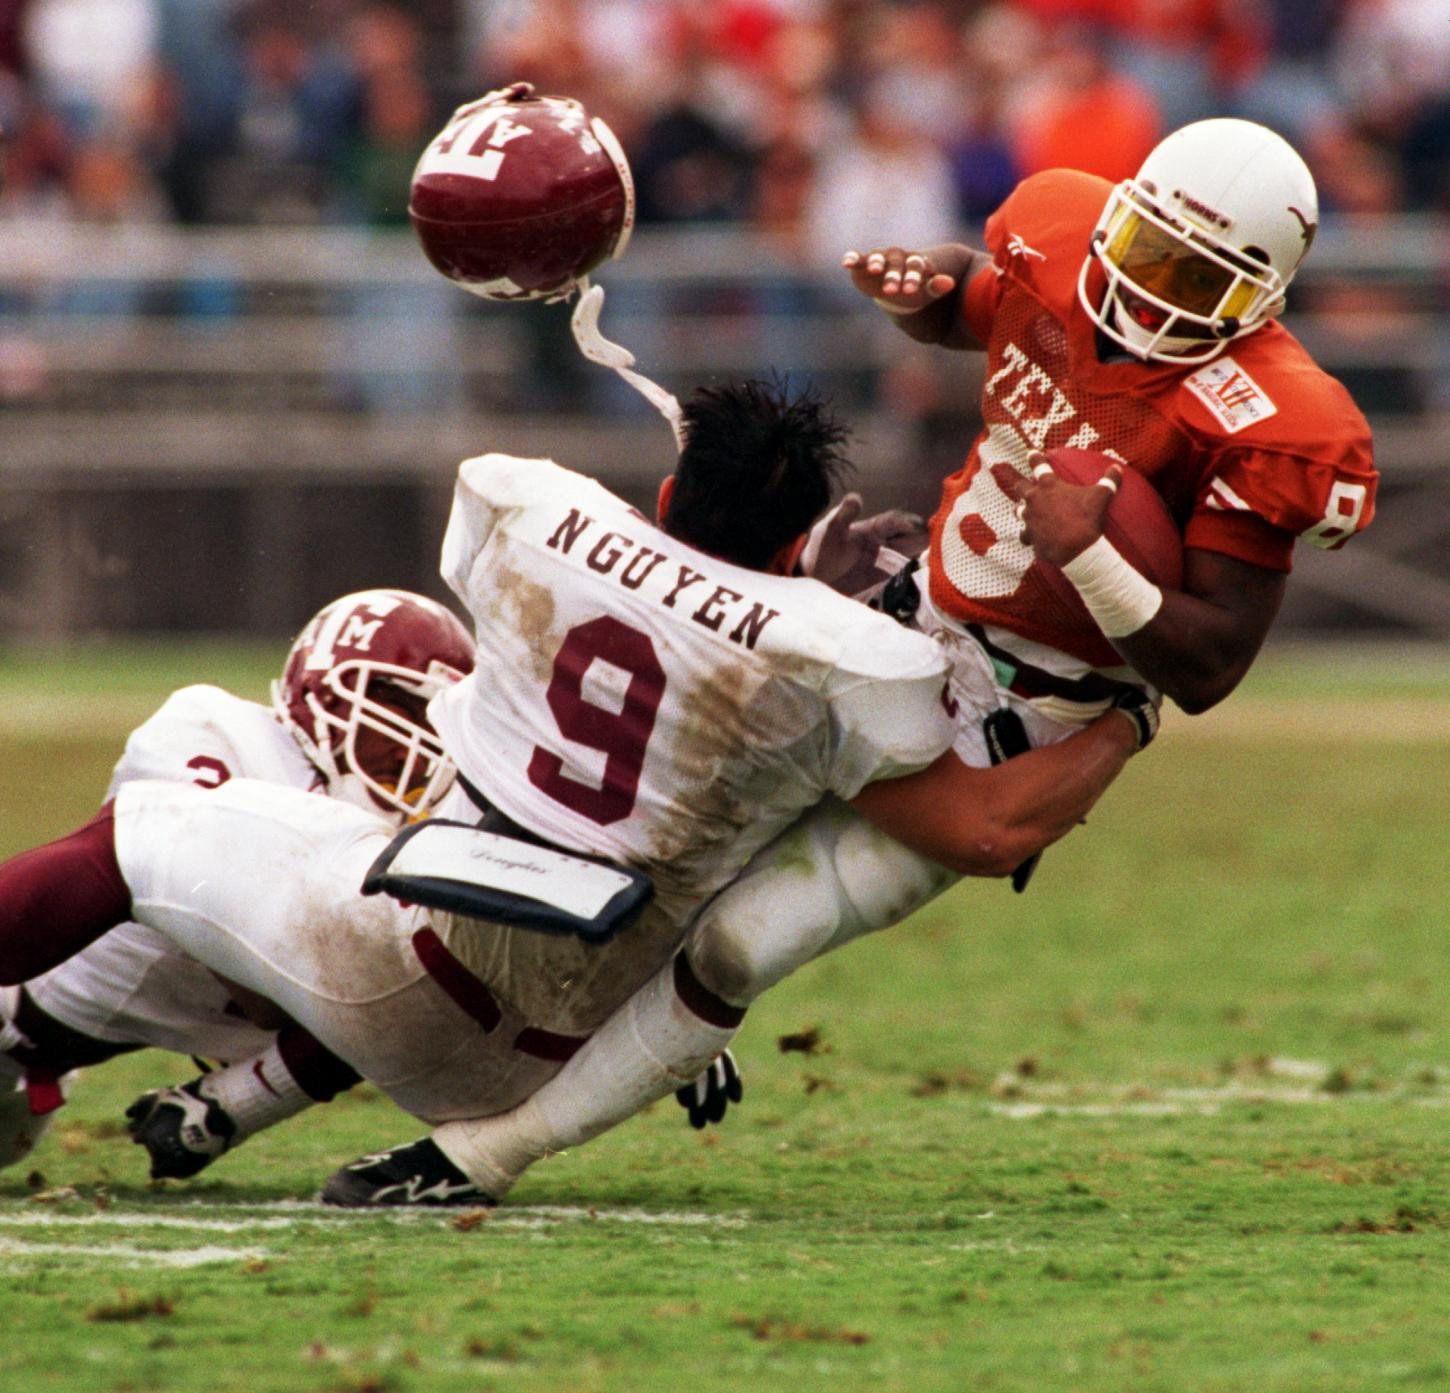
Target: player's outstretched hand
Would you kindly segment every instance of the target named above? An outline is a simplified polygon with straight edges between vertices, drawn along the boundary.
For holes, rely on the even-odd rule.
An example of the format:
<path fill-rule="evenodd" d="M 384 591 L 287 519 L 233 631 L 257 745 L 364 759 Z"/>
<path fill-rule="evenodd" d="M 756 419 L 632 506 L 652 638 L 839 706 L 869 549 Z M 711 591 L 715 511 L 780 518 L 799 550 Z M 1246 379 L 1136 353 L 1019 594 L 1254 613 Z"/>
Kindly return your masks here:
<path fill-rule="evenodd" d="M 955 276 L 938 270 L 927 253 L 892 247 L 864 252 L 847 251 L 841 265 L 849 272 L 853 286 L 889 312 L 903 314 L 915 313 L 950 292 L 957 284 Z"/>
<path fill-rule="evenodd" d="M 1021 540 L 1043 561 L 1059 566 L 1072 560 L 1102 535 L 1108 510 L 1122 476 L 1122 466 L 1115 462 L 1108 467 L 1100 481 L 1086 486 L 1073 485 L 1056 476 L 1046 456 L 1036 452 L 1028 457 L 1033 477 L 1027 480 L 1007 463 L 992 466 L 993 477 L 1015 504 L 1016 517 L 1022 524 Z"/>
<path fill-rule="evenodd" d="M 743 1087 L 737 1062 L 728 1047 L 716 1058 L 694 1082 L 676 1091 L 677 1102 L 687 1110 L 689 1123 L 695 1129 L 702 1129 L 709 1123 L 718 1123 L 722 1121 L 730 1103 L 739 1104 L 743 1096 Z"/>
<path fill-rule="evenodd" d="M 926 521 L 916 514 L 894 508 L 862 519 L 863 500 L 859 494 L 849 493 L 811 529 L 800 559 L 800 571 L 847 595 L 857 595 L 894 574 L 894 567 L 877 568 L 882 547 L 890 548 L 905 558 L 917 554 L 927 544 Z"/>

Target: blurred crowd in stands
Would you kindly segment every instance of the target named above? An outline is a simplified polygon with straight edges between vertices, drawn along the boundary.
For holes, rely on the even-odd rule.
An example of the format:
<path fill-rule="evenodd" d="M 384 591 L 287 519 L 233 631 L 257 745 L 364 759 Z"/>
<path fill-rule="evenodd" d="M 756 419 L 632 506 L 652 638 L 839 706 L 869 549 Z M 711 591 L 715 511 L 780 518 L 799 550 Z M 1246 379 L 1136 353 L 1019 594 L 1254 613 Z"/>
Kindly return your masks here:
<path fill-rule="evenodd" d="M 116 225 L 144 237 L 149 226 L 405 227 L 409 175 L 423 147 L 455 106 L 517 78 L 578 99 L 617 131 L 634 167 L 641 224 L 746 227 L 768 246 L 748 292 L 638 277 L 611 284 L 611 321 L 648 366 L 689 363 L 707 315 L 713 347 L 725 322 L 738 361 L 812 373 L 836 393 L 889 399 L 904 417 L 928 424 L 942 411 L 947 453 L 959 448 L 961 390 L 932 355 L 909 356 L 885 323 L 863 326 L 838 264 L 845 248 L 979 239 L 982 221 L 1024 174 L 1061 164 L 1124 178 L 1165 131 L 1200 116 L 1237 114 L 1263 121 L 1293 140 L 1312 166 L 1329 212 L 1450 211 L 1450 0 L 0 0 L 0 221 L 28 236 L 64 224 Z M 450 332 L 493 307 L 453 293 L 444 282 L 393 282 L 349 284 L 327 303 L 340 320 L 367 327 L 329 368 L 328 401 L 352 410 L 453 406 L 468 392 Z M 29 319 L 62 312 L 115 316 L 160 310 L 219 323 L 245 311 L 246 288 L 231 267 L 206 264 L 173 289 L 114 272 L 0 289 L 0 404 L 49 401 L 66 390 L 56 368 L 72 362 L 29 333 Z M 1450 291 L 1327 278 L 1298 291 L 1363 363 L 1393 340 L 1414 357 L 1388 369 L 1390 389 L 1360 373 L 1351 384 L 1368 406 L 1450 402 L 1450 332 L 1438 328 L 1433 352 L 1416 346 L 1415 315 L 1434 312 Z M 638 414 L 649 409 L 616 379 L 586 370 L 567 337 L 567 314 L 511 318 L 516 371 L 505 388 L 521 406 Z M 865 356 L 830 331 L 842 317 L 890 344 Z"/>
<path fill-rule="evenodd" d="M 1066 164 L 1117 178 L 1131 172 L 1162 132 L 1202 115 L 1239 114 L 1266 122 L 1296 142 L 1314 169 L 1328 210 L 1450 209 L 1450 0 L 411 0 L 0 0 L 0 123 L 5 144 L 0 216 L 16 219 L 276 224 L 403 222 L 409 172 L 423 144 L 454 105 L 513 78 L 580 98 L 618 132 L 636 169 L 642 222 L 745 222 L 767 232 L 788 256 L 834 264 L 845 245 L 938 240 L 955 228 L 974 228 L 1023 173 Z"/>

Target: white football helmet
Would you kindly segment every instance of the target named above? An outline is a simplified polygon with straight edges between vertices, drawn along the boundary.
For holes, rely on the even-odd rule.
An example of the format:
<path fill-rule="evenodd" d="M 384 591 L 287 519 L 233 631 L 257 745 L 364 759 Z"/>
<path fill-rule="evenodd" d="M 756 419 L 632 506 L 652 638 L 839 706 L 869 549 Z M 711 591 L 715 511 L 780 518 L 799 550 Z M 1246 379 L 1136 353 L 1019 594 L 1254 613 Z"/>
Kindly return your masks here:
<path fill-rule="evenodd" d="M 1250 333 L 1283 310 L 1285 290 L 1312 242 L 1318 222 L 1317 194 L 1310 170 L 1291 146 L 1270 129 L 1244 119 L 1216 118 L 1188 124 L 1156 145 L 1135 176 L 1113 188 L 1097 225 L 1078 282 L 1079 301 L 1103 333 L 1140 359 L 1169 362 L 1206 362 L 1221 353 L 1229 341 Z M 1096 263 L 1107 276 L 1106 292 L 1095 303 L 1089 292 L 1089 272 Z"/>
<path fill-rule="evenodd" d="M 473 668 L 474 644 L 467 630 L 449 610 L 427 597 L 401 590 L 379 589 L 350 594 L 330 603 L 309 621 L 295 641 L 272 693 L 273 712 L 325 778 L 331 795 L 370 809 L 410 817 L 428 812 L 450 787 L 457 771 L 426 719 L 426 702 Z"/>

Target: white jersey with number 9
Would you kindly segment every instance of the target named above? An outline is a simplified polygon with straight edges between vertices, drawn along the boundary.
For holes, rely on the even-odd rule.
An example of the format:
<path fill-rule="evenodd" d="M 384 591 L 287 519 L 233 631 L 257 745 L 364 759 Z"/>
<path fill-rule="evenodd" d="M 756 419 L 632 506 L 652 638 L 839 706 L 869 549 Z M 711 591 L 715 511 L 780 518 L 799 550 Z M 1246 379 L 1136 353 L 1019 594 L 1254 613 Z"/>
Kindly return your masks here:
<path fill-rule="evenodd" d="M 660 908 L 678 921 L 733 876 L 753 853 L 827 793 L 852 798 L 867 782 L 923 768 L 950 746 L 954 730 L 942 700 L 946 665 L 938 644 L 810 580 L 754 572 L 714 558 L 671 538 L 597 483 L 551 462 L 492 454 L 463 463 L 444 545 L 442 573 L 474 618 L 480 652 L 475 673 L 433 701 L 429 715 L 465 777 L 516 821 L 554 842 L 641 868 L 654 877 Z"/>

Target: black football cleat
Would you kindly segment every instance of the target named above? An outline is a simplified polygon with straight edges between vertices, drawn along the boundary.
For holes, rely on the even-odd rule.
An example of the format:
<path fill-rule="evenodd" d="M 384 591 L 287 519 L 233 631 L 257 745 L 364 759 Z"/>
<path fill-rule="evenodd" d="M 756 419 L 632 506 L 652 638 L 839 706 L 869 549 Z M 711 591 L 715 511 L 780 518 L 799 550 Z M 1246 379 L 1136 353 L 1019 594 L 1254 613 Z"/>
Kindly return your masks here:
<path fill-rule="evenodd" d="M 238 1131 L 234 1120 L 217 1101 L 201 1093 L 199 1080 L 146 1093 L 126 1109 L 127 1128 L 134 1142 L 144 1146 L 149 1154 L 151 1178 L 190 1179 L 233 1145 Z"/>
<path fill-rule="evenodd" d="M 365 1157 L 335 1171 L 321 1190 L 322 1203 L 342 1207 L 416 1206 L 421 1207 L 493 1207 L 497 1202 L 459 1170 L 429 1137 L 418 1141 Z"/>

